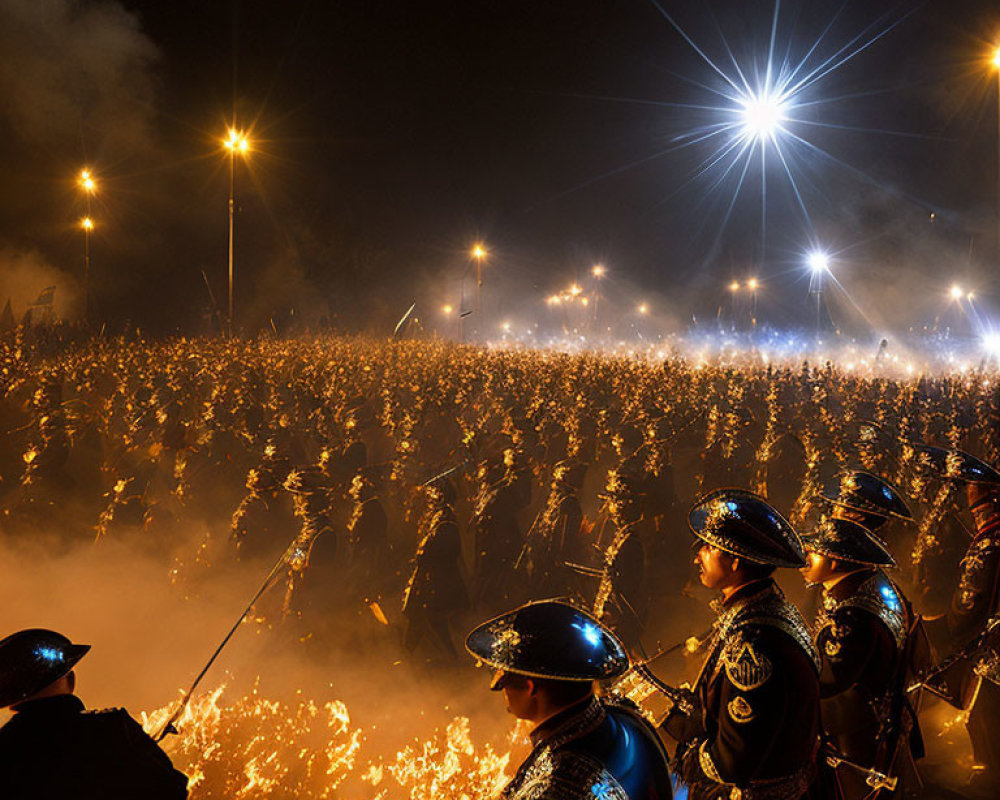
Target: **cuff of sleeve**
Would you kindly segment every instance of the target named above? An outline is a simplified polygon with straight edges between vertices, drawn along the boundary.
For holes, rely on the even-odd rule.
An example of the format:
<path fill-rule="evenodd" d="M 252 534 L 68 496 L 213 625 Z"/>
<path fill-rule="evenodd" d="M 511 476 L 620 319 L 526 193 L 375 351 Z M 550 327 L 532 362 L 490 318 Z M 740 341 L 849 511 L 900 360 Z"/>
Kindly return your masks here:
<path fill-rule="evenodd" d="M 722 784 L 726 782 L 721 777 L 707 748 L 708 742 L 706 739 L 700 745 L 698 749 L 698 761 L 702 771 L 706 777 L 714 783 Z"/>

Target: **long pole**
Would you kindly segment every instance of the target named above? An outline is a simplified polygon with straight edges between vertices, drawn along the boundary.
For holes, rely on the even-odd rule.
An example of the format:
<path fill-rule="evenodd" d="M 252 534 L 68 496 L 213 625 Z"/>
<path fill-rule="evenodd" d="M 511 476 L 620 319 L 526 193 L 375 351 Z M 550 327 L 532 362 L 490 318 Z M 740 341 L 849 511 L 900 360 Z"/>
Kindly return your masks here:
<path fill-rule="evenodd" d="M 816 334 L 818 340 L 821 333 L 822 322 L 821 320 L 822 314 L 822 275 L 820 275 L 816 297 L 817 295 L 816 310 Z"/>
<path fill-rule="evenodd" d="M 88 223 L 85 227 L 85 264 L 84 287 L 84 322 L 89 324 L 89 304 L 90 286 L 89 282 L 90 264 L 90 249 L 89 244 L 91 227 L 89 222 L 92 218 L 92 208 L 90 191 L 86 193 L 87 216 Z"/>
<path fill-rule="evenodd" d="M 234 213 L 235 203 L 234 199 L 235 183 L 235 150 L 230 147 L 230 182 L 228 208 L 229 223 L 228 229 L 228 336 L 232 339 L 233 331 L 233 296 L 234 274 Z"/>
<path fill-rule="evenodd" d="M 998 157 L 997 172 L 997 253 L 1000 258 L 1000 63 L 997 63 L 998 110 L 998 124 L 997 153 Z M 1000 56 L 995 60 L 1000 61 Z M 998 49 L 997 53 L 1000 53 L 1000 49 Z"/>

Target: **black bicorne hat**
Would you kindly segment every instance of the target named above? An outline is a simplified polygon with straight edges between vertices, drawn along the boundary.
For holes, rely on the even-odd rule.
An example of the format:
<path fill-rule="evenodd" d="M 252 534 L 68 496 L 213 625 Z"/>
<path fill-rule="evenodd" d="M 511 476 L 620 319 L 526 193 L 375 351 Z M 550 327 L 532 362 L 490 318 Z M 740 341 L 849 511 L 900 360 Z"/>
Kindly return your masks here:
<path fill-rule="evenodd" d="M 14 705 L 33 695 L 68 674 L 90 649 L 89 645 L 73 644 L 68 638 L 54 631 L 43 629 L 25 629 L 0 640 L 0 708 Z"/>
<path fill-rule="evenodd" d="M 937 447 L 920 443 L 911 442 L 904 446 L 904 456 L 907 448 L 913 450 L 913 463 L 918 471 L 929 477 L 966 483 L 979 483 L 1000 486 L 1000 474 L 987 463 L 968 453 L 957 449 Z"/>
<path fill-rule="evenodd" d="M 479 660 L 501 670 L 528 676 L 571 681 L 589 681 L 615 678 L 629 670 L 629 659 L 623 646 L 616 636 L 590 615 L 567 603 L 557 600 L 543 600 L 529 603 L 481 624 L 470 633 L 465 642 L 468 651 Z"/>
<path fill-rule="evenodd" d="M 863 526 L 850 520 L 823 517 L 812 532 L 802 535 L 803 543 L 806 550 L 815 552 L 832 559 L 848 561 L 869 566 L 892 567 L 896 565 L 894 559 L 883 542 Z"/>
<path fill-rule="evenodd" d="M 861 470 L 845 469 L 837 473 L 820 491 L 819 496 L 836 506 L 884 518 L 894 517 L 905 520 L 912 520 L 912 514 L 903 499 L 893 486 L 880 477 Z"/>
<path fill-rule="evenodd" d="M 695 536 L 713 547 L 755 563 L 780 567 L 799 568 L 806 564 L 801 540 L 788 521 L 762 498 L 746 490 L 734 489 L 720 489 L 706 495 L 689 511 L 688 522 Z"/>

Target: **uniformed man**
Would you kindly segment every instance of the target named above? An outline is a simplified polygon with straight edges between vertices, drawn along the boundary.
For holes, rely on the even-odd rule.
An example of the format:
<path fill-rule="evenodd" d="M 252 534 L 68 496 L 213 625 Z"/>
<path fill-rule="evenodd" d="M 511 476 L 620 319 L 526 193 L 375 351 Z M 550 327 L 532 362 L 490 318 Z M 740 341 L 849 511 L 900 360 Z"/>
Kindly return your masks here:
<path fill-rule="evenodd" d="M 0 796 L 7 800 L 177 800 L 187 798 L 187 778 L 174 768 L 166 755 L 125 710 L 87 711 L 75 694 L 75 666 L 91 647 L 77 644 L 51 630 L 27 629 L 0 640 L 0 707 L 11 707 L 15 714 L 0 730 Z"/>
<path fill-rule="evenodd" d="M 866 767 L 901 779 L 906 787 L 919 785 L 913 761 L 924 754 L 915 712 L 907 702 L 906 689 L 914 674 L 913 654 L 920 635 L 920 620 L 898 587 L 880 569 L 896 565 L 883 542 L 856 522 L 824 517 L 811 533 L 803 536 L 809 564 L 800 571 L 807 583 L 822 586 L 822 606 L 814 625 L 817 649 L 821 659 L 820 688 L 822 725 L 826 737 L 852 764 L 841 763 L 835 774 L 841 797 L 851 800 L 881 796 L 867 781 Z"/>
<path fill-rule="evenodd" d="M 707 656 L 693 690 L 692 713 L 675 710 L 663 724 L 667 733 L 680 741 L 675 759 L 691 800 L 712 800 L 735 797 L 750 800 L 794 800 L 805 794 L 814 778 L 815 760 L 820 746 L 819 661 L 810 633 L 798 610 L 784 598 L 771 576 L 777 567 L 799 568 L 806 564 L 801 541 L 788 522 L 760 497 L 744 490 L 726 489 L 707 494 L 689 512 L 689 523 L 699 545 L 695 560 L 703 585 L 720 592 L 719 614 L 707 645 Z"/>
<path fill-rule="evenodd" d="M 968 791 L 995 798 L 1000 790 L 1000 752 L 996 732 L 1000 719 L 1000 631 L 996 628 L 1000 606 L 1000 475 L 987 464 L 966 452 L 921 446 L 920 455 L 940 479 L 966 484 L 967 501 L 976 530 L 961 563 L 961 575 L 946 619 L 951 651 L 950 655 L 929 681 L 936 693 L 940 693 L 968 712 L 967 729 L 973 748 L 974 766 Z"/>
<path fill-rule="evenodd" d="M 666 753 L 653 727 L 633 708 L 608 701 L 596 695 L 596 681 L 614 679 L 629 670 L 628 656 L 615 636 L 589 615 L 564 602 L 547 600 L 527 604 L 481 624 L 467 638 L 466 647 L 476 658 L 496 669 L 490 689 L 503 692 L 509 713 L 532 724 L 532 750 L 501 794 L 502 800 L 671 800 L 672 791 Z"/>

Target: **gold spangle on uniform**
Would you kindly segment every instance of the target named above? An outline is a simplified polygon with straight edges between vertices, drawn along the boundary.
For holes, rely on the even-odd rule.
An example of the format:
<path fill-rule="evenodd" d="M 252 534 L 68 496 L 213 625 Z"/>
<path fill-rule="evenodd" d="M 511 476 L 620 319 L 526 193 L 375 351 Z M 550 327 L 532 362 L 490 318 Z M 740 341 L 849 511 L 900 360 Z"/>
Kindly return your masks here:
<path fill-rule="evenodd" d="M 771 662 L 764 654 L 757 651 L 751 642 L 745 639 L 742 635 L 738 635 L 727 645 L 722 655 L 722 659 L 728 679 L 738 689 L 742 691 L 751 691 L 760 687 L 769 679 L 773 671 Z"/>
<path fill-rule="evenodd" d="M 735 723 L 740 724 L 745 724 L 751 722 L 755 717 L 755 713 L 749 701 L 744 696 L 737 696 L 727 704 L 727 709 L 729 714 Z"/>
<path fill-rule="evenodd" d="M 830 639 L 825 642 L 824 647 L 825 654 L 830 658 L 837 658 L 841 650 L 841 643 L 835 639 Z"/>

